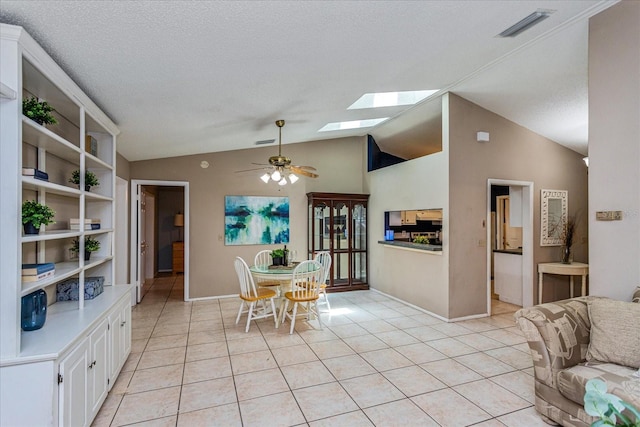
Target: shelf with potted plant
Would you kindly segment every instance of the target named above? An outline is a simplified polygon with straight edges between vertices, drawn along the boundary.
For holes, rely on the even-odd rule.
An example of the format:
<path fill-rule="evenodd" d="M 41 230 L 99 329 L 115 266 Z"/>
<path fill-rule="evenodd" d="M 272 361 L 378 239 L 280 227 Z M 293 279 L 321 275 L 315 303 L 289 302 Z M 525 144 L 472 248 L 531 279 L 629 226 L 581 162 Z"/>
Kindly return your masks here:
<path fill-rule="evenodd" d="M 52 182 L 36 179 L 30 176 L 22 176 L 22 183 L 23 189 L 28 190 L 33 190 L 35 191 L 44 190 L 48 193 L 56 194 L 64 196 L 79 198 L 82 192 L 78 189 L 63 185 Z"/>
<path fill-rule="evenodd" d="M 36 123 L 25 116 L 22 116 L 22 133 L 23 141 L 67 161 L 78 164 L 81 152 L 80 148 L 67 140 L 48 129 Z"/>
<path fill-rule="evenodd" d="M 56 383 L 57 365 L 72 364 L 67 355 L 81 353 L 95 332 L 103 333 L 100 325 L 110 324 L 112 315 L 130 320 L 131 285 L 115 285 L 115 267 L 113 247 L 115 217 L 116 145 L 117 127 L 22 28 L 1 23 L 3 84 L 14 89 L 15 95 L 0 102 L 2 121 L 0 133 L 4 155 L 0 159 L 0 198 L 7 203 L 0 212 L 3 241 L 10 249 L 0 259 L 0 283 L 0 298 L 2 305 L 0 312 L 0 369 L 4 380 L 21 381 L 20 371 L 38 369 L 36 365 L 46 363 L 55 368 L 20 386 L 20 393 L 31 398 L 20 398 L 3 413 L 3 417 L 27 417 L 23 422 L 30 425 L 46 425 L 52 418 L 62 425 L 72 424 L 68 405 L 86 411 L 84 423 L 90 424 L 100 406 L 100 402 L 87 403 L 88 392 L 95 386 L 105 395 L 108 386 L 93 380 L 82 370 L 86 380 L 84 389 L 71 391 L 70 385 L 80 381 L 69 371 L 52 396 L 41 393 Z M 126 322 L 127 327 L 114 328 L 105 334 L 107 344 L 102 359 L 114 362 L 108 375 L 112 385 L 130 350 L 130 322 Z M 34 200 L 51 207 L 56 213 L 56 224 L 42 227 L 38 235 L 24 235 L 19 212 L 22 201 Z M 39 330 L 21 330 L 21 298 L 41 289 L 50 296 L 45 323 Z M 101 246 L 86 263 L 83 259 L 70 259 L 68 248 L 73 237 L 83 242 L 88 237 L 101 241 Z M 20 278 L 21 264 L 55 263 L 55 275 L 24 284 Z M 79 297 L 76 301 L 58 302 L 51 298 L 60 281 L 77 278 L 79 285 Z M 104 291 L 99 297 L 85 302 L 83 287 L 90 276 L 104 276 Z M 70 217 L 82 222 L 88 218 L 100 219 L 101 230 L 67 230 Z M 101 185 L 88 191 L 84 187 L 85 171 L 96 173 Z M 129 332 L 122 332 L 121 352 L 114 356 L 109 348 L 116 331 L 126 331 L 128 326 Z M 47 173 L 49 181 L 22 176 L 23 168 L 33 168 Z M 32 109 L 51 115 L 59 124 L 36 123 Z M 82 178 L 82 188 L 74 187 L 68 180 L 73 170 L 78 170 Z M 39 411 L 29 411 L 28 405 L 38 406 Z M 87 147 L 87 134 L 91 144 Z"/>

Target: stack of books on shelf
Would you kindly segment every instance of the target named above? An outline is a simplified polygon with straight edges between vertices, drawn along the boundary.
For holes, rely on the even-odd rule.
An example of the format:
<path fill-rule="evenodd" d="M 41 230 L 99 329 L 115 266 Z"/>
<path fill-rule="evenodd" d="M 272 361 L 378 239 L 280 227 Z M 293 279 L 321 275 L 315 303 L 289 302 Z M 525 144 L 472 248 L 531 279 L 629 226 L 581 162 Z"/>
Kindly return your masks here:
<path fill-rule="evenodd" d="M 46 172 L 39 170 L 35 168 L 25 167 L 27 168 L 22 168 L 22 175 L 25 176 L 31 176 L 37 179 L 41 180 L 48 181 L 48 175 Z"/>
<path fill-rule="evenodd" d="M 101 228 L 100 219 L 96 219 L 86 218 L 84 221 L 84 230 L 97 230 Z M 70 218 L 70 230 L 80 230 L 80 218 Z"/>
<path fill-rule="evenodd" d="M 22 264 L 22 282 L 34 282 L 46 278 L 53 276 L 55 273 L 55 263 L 38 263 L 36 264 Z"/>

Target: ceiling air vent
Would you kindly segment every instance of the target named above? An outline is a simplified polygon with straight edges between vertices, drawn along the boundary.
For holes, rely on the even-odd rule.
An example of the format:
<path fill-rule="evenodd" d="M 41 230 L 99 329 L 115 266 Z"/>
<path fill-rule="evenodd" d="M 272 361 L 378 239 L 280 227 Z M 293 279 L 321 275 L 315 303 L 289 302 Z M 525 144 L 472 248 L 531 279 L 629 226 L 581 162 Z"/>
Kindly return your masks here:
<path fill-rule="evenodd" d="M 256 140 L 255 145 L 264 145 L 271 144 L 275 142 L 275 139 L 267 139 L 269 140 L 263 140 L 257 141 Z"/>
<path fill-rule="evenodd" d="M 538 9 L 537 11 L 529 15 L 523 19 L 508 28 L 499 34 L 498 37 L 514 37 L 518 35 L 528 29 L 539 23 L 550 16 L 555 10 Z"/>

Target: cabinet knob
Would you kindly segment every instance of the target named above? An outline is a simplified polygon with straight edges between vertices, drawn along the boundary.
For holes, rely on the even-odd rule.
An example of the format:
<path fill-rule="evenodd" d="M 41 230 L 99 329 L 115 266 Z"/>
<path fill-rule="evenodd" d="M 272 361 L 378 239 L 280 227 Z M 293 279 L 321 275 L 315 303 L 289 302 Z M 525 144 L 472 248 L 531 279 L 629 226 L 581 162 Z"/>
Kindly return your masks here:
<path fill-rule="evenodd" d="M 126 322 L 127 321 L 122 321 L 120 326 L 122 327 L 125 326 Z"/>
<path fill-rule="evenodd" d="M 88 367 L 88 369 L 92 369 L 95 365 L 96 363 L 95 359 Z"/>

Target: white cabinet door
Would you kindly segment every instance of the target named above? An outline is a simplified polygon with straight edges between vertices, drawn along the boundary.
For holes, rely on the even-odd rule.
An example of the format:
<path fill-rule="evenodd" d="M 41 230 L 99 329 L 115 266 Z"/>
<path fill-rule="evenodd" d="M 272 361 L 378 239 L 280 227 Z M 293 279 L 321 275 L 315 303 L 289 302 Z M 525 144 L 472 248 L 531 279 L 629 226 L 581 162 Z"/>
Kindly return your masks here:
<path fill-rule="evenodd" d="M 110 367 L 109 376 L 111 380 L 109 389 L 113 386 L 119 373 L 131 350 L 131 309 L 129 300 L 125 299 L 109 317 L 110 331 L 109 337 L 110 341 L 110 352 L 109 350 Z"/>
<path fill-rule="evenodd" d="M 108 347 L 108 323 L 105 318 L 89 337 L 90 347 L 90 354 L 88 386 L 88 409 L 90 416 L 90 420 L 97 413 L 106 397 L 108 388 L 109 370 Z"/>
<path fill-rule="evenodd" d="M 131 331 L 132 326 L 131 315 L 131 304 L 129 299 L 125 299 L 122 306 L 122 314 L 123 324 L 121 324 L 122 330 L 122 335 L 123 343 L 121 355 L 121 364 L 124 364 L 129 355 L 131 351 L 131 346 L 132 342 Z"/>
<path fill-rule="evenodd" d="M 87 404 L 87 397 L 86 393 L 88 384 L 89 374 L 89 339 L 85 339 L 82 343 L 75 348 L 71 353 L 60 362 L 59 367 L 59 374 L 61 379 L 59 393 L 59 426 L 84 426 L 88 423 Z"/>
<path fill-rule="evenodd" d="M 118 374 L 120 367 L 120 355 L 122 352 L 122 335 L 121 331 L 122 317 L 122 312 L 119 308 L 109 316 L 109 337 L 110 341 L 109 358 L 109 376 L 111 380 L 109 386 L 110 390 L 113 385 Z"/>
<path fill-rule="evenodd" d="M 500 301 L 503 301 L 517 305 L 522 305 L 522 256 L 515 254 L 509 254 L 494 252 L 494 277 L 495 291 L 499 296 Z"/>

